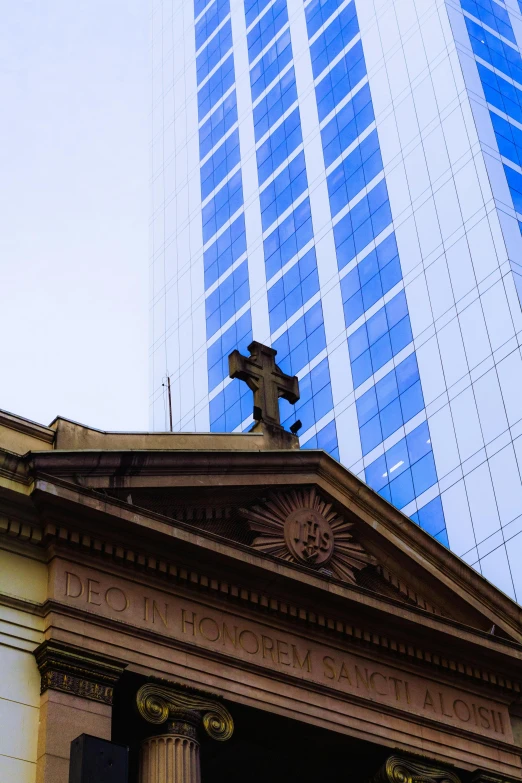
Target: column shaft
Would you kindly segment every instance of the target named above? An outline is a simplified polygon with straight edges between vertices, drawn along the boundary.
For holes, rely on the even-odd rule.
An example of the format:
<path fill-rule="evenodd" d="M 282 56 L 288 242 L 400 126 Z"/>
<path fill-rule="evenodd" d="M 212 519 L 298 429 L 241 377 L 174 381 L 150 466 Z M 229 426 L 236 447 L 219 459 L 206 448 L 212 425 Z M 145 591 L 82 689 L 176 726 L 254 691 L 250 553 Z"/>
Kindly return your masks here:
<path fill-rule="evenodd" d="M 170 734 L 152 737 L 144 741 L 141 746 L 140 783 L 200 783 L 201 778 L 200 771 L 199 743 L 193 739 L 183 736 L 174 736 Z"/>

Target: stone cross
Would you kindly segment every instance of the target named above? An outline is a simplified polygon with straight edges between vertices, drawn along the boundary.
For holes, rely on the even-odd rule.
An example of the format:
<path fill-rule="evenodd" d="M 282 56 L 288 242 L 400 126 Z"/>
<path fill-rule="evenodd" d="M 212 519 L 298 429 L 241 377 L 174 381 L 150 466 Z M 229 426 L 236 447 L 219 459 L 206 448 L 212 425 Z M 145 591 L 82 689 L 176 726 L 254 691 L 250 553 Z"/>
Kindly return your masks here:
<path fill-rule="evenodd" d="M 236 350 L 229 355 L 229 374 L 231 378 L 236 378 L 245 381 L 254 394 L 254 398 L 255 418 L 273 425 L 280 426 L 280 419 L 278 399 L 282 397 L 294 405 L 300 398 L 298 380 L 296 376 L 289 376 L 282 372 L 275 362 L 277 351 L 254 340 L 248 347 L 251 357 L 245 357 Z"/>

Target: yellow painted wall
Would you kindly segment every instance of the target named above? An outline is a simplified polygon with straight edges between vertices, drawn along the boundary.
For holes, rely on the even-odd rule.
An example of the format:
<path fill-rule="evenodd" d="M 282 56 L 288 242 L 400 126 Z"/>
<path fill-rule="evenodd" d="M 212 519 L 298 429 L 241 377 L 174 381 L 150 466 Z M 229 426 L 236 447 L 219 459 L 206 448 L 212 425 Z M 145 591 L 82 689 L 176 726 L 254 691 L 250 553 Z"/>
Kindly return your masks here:
<path fill-rule="evenodd" d="M 53 448 L 53 444 L 34 436 L 11 429 L 4 426 L 0 423 L 0 441 L 2 448 L 13 453 L 22 455 L 30 451 L 39 451 L 50 450 Z"/>
<path fill-rule="evenodd" d="M 46 600 L 47 594 L 47 565 L 39 560 L 4 549 L 0 548 L 0 603 L 2 595 L 5 595 L 40 604 Z"/>
<path fill-rule="evenodd" d="M 35 783 L 40 693 L 40 679 L 33 652 L 37 645 L 43 641 L 43 619 L 32 612 L 30 606 L 26 609 L 21 606 L 14 607 L 2 602 L 2 594 L 35 603 L 42 603 L 46 598 L 47 570 L 45 564 L 9 551 L 0 550 L 0 783 Z"/>

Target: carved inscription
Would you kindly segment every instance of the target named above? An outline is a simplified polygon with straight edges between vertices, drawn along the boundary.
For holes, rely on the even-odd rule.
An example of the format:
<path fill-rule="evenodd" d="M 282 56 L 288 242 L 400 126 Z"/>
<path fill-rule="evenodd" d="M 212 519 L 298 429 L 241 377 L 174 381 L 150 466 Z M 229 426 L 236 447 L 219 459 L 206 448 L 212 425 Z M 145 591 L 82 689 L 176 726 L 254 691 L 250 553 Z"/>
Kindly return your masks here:
<path fill-rule="evenodd" d="M 181 612 L 181 630 L 183 634 L 196 638 L 198 636 L 209 642 L 218 643 L 226 647 L 231 647 L 235 650 L 244 652 L 249 656 L 261 657 L 263 661 L 306 671 L 312 673 L 311 650 L 307 650 L 303 653 L 296 645 L 275 637 L 233 624 L 226 621 L 219 622 L 212 617 L 199 615 L 182 607 Z"/>
<path fill-rule="evenodd" d="M 130 582 L 94 573 L 78 566 L 68 566 L 58 561 L 55 571 L 55 598 L 114 620 L 124 622 L 139 628 L 150 629 L 190 645 L 224 653 L 233 658 L 252 662 L 274 671 L 285 672 L 292 677 L 328 686 L 342 693 L 393 707 L 447 724 L 508 741 L 512 740 L 510 723 L 505 706 L 425 678 L 308 640 L 189 600 L 155 590 L 147 590 Z"/>

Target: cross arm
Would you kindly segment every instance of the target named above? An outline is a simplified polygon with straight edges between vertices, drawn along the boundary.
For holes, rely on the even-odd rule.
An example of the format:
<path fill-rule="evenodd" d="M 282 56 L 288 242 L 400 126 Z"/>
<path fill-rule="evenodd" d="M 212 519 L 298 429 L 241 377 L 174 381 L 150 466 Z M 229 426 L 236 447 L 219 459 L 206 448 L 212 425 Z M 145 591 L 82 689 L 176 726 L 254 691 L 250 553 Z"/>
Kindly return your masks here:
<path fill-rule="evenodd" d="M 254 392 L 258 390 L 259 385 L 256 381 L 255 375 L 247 367 L 248 360 L 243 357 L 237 349 L 229 354 L 229 377 L 233 379 L 238 379 L 246 382 L 249 388 Z"/>
<path fill-rule="evenodd" d="M 275 372 L 279 375 L 278 390 L 278 396 L 282 397 L 292 404 L 295 404 L 300 399 L 299 384 L 297 376 L 289 376 L 282 372 L 278 365 L 275 365 Z"/>

